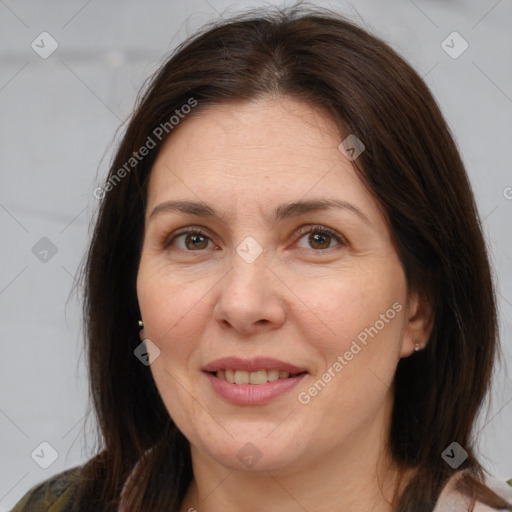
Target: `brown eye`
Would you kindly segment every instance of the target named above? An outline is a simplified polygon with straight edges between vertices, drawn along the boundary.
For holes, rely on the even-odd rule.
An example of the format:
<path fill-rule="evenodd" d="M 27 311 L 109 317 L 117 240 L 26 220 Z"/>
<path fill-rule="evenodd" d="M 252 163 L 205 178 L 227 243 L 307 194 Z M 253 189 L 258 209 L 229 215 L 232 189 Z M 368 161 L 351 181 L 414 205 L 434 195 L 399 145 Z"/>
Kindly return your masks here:
<path fill-rule="evenodd" d="M 203 249 L 207 247 L 208 243 L 208 238 L 200 234 L 193 233 L 185 235 L 185 246 L 189 249 L 193 250 L 198 249 Z"/>
<path fill-rule="evenodd" d="M 318 232 L 314 233 L 311 233 L 308 238 L 308 241 L 314 249 L 324 249 L 329 248 L 331 240 L 331 235 L 325 233 Z"/>
<path fill-rule="evenodd" d="M 201 230 L 190 229 L 182 232 L 176 235 L 169 241 L 165 245 L 166 249 L 171 246 L 175 246 L 179 249 L 190 252 L 199 251 L 207 248 L 210 241 L 211 243 L 211 239 L 202 232 Z M 177 241 L 181 239 L 183 242 L 179 243 Z"/>
<path fill-rule="evenodd" d="M 303 230 L 302 233 L 301 239 L 308 235 L 307 241 L 308 247 L 300 247 L 303 248 L 311 248 L 320 251 L 332 248 L 331 242 L 337 242 L 338 245 L 344 246 L 348 245 L 344 238 L 333 230 L 322 226 L 310 226 Z"/>

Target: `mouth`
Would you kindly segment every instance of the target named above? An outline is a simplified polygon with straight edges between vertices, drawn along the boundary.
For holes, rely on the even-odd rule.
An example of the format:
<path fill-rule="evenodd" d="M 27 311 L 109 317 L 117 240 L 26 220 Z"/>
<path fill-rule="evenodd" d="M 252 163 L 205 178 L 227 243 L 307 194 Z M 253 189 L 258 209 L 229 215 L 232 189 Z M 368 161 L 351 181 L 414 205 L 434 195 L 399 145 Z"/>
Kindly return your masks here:
<path fill-rule="evenodd" d="M 226 401 L 239 405 L 260 405 L 265 404 L 290 391 L 310 373 L 305 369 L 276 359 L 261 357 L 250 359 L 243 359 L 235 357 L 228 357 L 211 362 L 202 369 L 215 392 Z"/>
<path fill-rule="evenodd" d="M 256 357 L 249 359 L 245 359 L 237 357 L 226 357 L 209 362 L 202 370 L 231 383 L 242 384 L 259 384 L 287 378 L 304 373 L 308 373 L 306 369 L 277 359 L 266 357 Z"/>
<path fill-rule="evenodd" d="M 220 379 L 230 383 L 240 385 L 244 384 L 263 385 L 269 382 L 273 382 L 282 379 L 289 379 L 307 373 L 306 371 L 292 373 L 285 371 L 281 371 L 273 369 L 260 369 L 256 371 L 250 371 L 230 369 L 220 369 L 220 370 L 209 372 L 208 373 Z"/>

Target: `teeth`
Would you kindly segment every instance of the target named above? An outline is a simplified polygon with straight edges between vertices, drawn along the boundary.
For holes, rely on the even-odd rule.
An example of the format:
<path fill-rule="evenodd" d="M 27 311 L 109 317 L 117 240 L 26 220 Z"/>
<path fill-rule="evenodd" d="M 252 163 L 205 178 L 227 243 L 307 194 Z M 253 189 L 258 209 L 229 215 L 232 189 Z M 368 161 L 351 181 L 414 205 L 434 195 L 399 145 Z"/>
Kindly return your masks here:
<path fill-rule="evenodd" d="M 235 373 L 235 383 L 238 384 L 248 384 L 249 382 L 249 372 L 236 370 Z"/>
<path fill-rule="evenodd" d="M 267 373 L 267 380 L 270 381 L 274 381 L 279 379 L 279 373 L 281 373 L 277 370 L 268 370 Z"/>
<path fill-rule="evenodd" d="M 238 370 L 227 369 L 225 370 L 218 370 L 215 375 L 220 379 L 225 380 L 231 383 L 242 384 L 251 384 L 258 385 L 263 384 L 281 379 L 285 379 L 291 376 L 289 372 L 274 370 L 267 370 L 263 369 L 253 372 Z"/>
<path fill-rule="evenodd" d="M 267 374 L 266 370 L 257 370 L 259 371 L 249 373 L 249 383 L 252 384 L 265 384 L 267 381 Z"/>

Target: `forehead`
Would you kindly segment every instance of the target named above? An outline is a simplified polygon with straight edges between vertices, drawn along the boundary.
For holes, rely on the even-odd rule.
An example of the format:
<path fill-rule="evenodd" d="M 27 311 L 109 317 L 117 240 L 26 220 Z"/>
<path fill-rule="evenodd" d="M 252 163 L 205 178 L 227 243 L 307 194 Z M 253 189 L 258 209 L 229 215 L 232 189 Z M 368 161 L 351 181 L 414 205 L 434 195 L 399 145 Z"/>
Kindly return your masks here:
<path fill-rule="evenodd" d="M 216 204 L 228 214 L 230 209 L 258 207 L 260 212 L 270 211 L 276 204 L 304 199 L 326 197 L 355 202 L 370 216 L 380 216 L 377 203 L 361 182 L 352 164 L 338 149 L 341 139 L 339 126 L 321 110 L 289 98 L 274 98 L 249 102 L 220 104 L 203 110 L 199 114 L 184 119 L 162 147 L 151 172 L 148 194 L 148 215 L 157 204 L 173 199 L 185 199 Z"/>

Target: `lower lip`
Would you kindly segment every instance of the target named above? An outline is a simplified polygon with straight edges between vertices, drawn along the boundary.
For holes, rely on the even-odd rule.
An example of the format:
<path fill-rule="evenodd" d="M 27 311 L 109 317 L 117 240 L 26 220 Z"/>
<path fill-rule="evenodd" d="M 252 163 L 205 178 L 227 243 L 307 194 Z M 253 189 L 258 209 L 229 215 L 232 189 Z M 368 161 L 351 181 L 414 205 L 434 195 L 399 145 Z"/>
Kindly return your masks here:
<path fill-rule="evenodd" d="M 284 379 L 280 379 L 260 385 L 252 384 L 235 384 L 219 378 L 212 374 L 205 372 L 206 377 L 208 378 L 214 390 L 223 398 L 231 403 L 239 405 L 259 405 L 268 403 L 275 398 L 289 391 L 299 383 L 307 374 L 306 373 Z"/>

